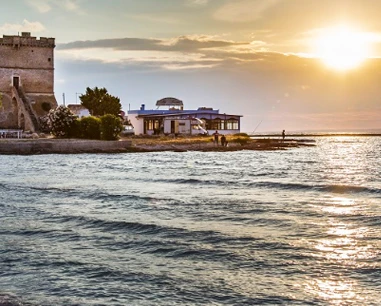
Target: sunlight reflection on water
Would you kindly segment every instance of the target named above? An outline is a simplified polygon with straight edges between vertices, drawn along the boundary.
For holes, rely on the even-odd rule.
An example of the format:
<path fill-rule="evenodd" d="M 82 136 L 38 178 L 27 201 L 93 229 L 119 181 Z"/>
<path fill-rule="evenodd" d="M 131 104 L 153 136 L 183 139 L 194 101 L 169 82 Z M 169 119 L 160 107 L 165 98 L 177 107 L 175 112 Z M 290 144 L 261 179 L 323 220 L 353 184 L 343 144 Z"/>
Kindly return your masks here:
<path fill-rule="evenodd" d="M 365 267 L 370 267 L 369 262 L 376 259 L 380 254 L 380 250 L 377 246 L 373 245 L 364 239 L 371 235 L 371 229 L 358 222 L 353 222 L 353 216 L 363 215 L 367 215 L 367 203 L 351 197 L 326 197 L 320 200 L 320 205 L 314 205 L 314 208 L 321 211 L 329 214 L 326 220 L 319 224 L 325 232 L 320 239 L 310 241 L 311 246 L 316 250 L 315 256 L 321 260 L 326 261 L 333 267 L 332 270 L 326 269 L 321 270 L 320 276 L 306 282 L 305 289 L 307 292 L 325 300 L 332 304 L 339 305 L 346 305 L 354 301 L 358 304 L 366 301 L 366 291 L 357 281 L 350 277 L 350 270 Z M 340 161 L 335 160 L 334 163 L 341 165 Z M 356 165 L 362 167 L 361 163 Z"/>
<path fill-rule="evenodd" d="M 276 152 L 167 152 L 140 154 L 61 156 L 1 156 L 3 179 L 0 183 L 0 274 L 3 290 L 27 297 L 38 305 L 109 305 L 111 300 L 117 305 L 333 305 L 376 305 L 381 300 L 380 261 L 381 172 L 380 139 L 347 138 L 317 138 L 317 146 Z"/>

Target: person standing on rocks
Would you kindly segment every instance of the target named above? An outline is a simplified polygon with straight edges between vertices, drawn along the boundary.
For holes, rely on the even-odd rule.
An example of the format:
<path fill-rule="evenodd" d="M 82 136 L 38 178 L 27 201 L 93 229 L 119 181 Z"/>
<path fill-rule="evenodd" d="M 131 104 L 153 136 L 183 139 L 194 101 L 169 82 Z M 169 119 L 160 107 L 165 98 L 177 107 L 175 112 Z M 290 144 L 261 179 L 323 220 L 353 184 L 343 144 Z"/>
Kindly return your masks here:
<path fill-rule="evenodd" d="M 226 139 L 225 135 L 222 135 L 221 138 L 221 146 L 224 146 L 222 147 L 226 146 Z"/>
<path fill-rule="evenodd" d="M 215 133 L 213 133 L 215 146 L 216 144 L 218 147 L 219 138 L 219 134 L 217 130 L 216 129 Z"/>

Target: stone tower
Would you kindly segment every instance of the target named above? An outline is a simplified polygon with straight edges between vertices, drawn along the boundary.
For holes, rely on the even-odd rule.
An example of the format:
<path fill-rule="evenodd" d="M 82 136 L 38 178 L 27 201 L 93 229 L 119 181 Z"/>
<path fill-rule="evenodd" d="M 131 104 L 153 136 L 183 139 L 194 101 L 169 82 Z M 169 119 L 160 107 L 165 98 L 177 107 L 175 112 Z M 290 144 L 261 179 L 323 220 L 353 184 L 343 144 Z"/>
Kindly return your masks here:
<path fill-rule="evenodd" d="M 8 36 L 4 35 L 0 40 L 0 128 L 11 128 L 27 130 L 34 132 L 39 130 L 39 118 L 47 113 L 52 108 L 56 107 L 57 103 L 54 94 L 54 58 L 55 38 L 42 38 L 38 40 L 28 32 L 24 32 L 19 36 Z"/>

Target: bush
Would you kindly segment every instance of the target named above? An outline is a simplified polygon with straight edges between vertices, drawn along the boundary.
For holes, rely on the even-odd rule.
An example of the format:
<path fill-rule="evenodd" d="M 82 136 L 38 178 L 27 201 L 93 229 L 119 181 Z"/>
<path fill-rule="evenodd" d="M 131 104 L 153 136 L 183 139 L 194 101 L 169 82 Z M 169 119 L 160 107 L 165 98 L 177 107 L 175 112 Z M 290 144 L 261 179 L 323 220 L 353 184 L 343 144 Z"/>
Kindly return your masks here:
<path fill-rule="evenodd" d="M 242 133 L 236 133 L 232 136 L 242 137 L 246 137 L 249 138 L 250 136 L 246 133 L 240 132 Z"/>
<path fill-rule="evenodd" d="M 123 129 L 122 120 L 118 117 L 114 115 L 108 114 L 106 114 L 100 118 L 101 123 L 100 127 L 101 131 L 101 139 L 104 140 L 114 140 L 118 139 L 119 135 Z"/>
<path fill-rule="evenodd" d="M 100 139 L 101 131 L 100 126 L 101 128 L 101 121 L 100 119 L 93 116 L 87 116 L 89 117 L 84 117 L 78 121 L 79 123 L 79 129 L 80 133 L 79 137 L 86 139 Z"/>
<path fill-rule="evenodd" d="M 249 142 L 249 138 L 238 137 L 233 139 L 232 138 L 231 142 L 238 143 L 242 146 L 248 143 Z"/>
<path fill-rule="evenodd" d="M 64 106 L 59 106 L 55 109 L 51 109 L 48 114 L 48 124 L 52 134 L 57 137 L 63 138 L 67 138 L 72 137 L 73 131 L 73 127 L 75 123 L 77 117 L 72 113 L 70 109 Z"/>
<path fill-rule="evenodd" d="M 69 137 L 72 138 L 81 138 L 81 132 L 80 121 L 77 117 L 72 123 L 71 128 L 70 126 Z"/>
<path fill-rule="evenodd" d="M 49 123 L 49 119 L 48 115 L 43 116 L 39 117 L 39 130 L 44 133 L 50 133 L 51 131 L 51 129 Z"/>

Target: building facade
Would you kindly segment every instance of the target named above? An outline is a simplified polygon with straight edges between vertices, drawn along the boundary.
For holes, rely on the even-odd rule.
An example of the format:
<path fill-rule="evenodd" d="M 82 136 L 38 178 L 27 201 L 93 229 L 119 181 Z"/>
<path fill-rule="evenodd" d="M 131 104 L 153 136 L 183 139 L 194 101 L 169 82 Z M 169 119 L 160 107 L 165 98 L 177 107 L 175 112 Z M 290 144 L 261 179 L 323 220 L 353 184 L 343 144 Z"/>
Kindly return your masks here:
<path fill-rule="evenodd" d="M 139 110 L 132 110 L 128 111 L 128 118 L 134 129 L 135 135 L 173 134 L 185 134 L 189 135 L 206 134 L 211 134 L 217 131 L 221 134 L 234 134 L 240 132 L 240 121 L 241 115 L 223 114 L 213 108 L 201 107 L 195 110 L 185 110 L 182 101 L 174 98 L 164 98 L 156 102 L 157 109 L 153 110 L 146 110 L 143 104 Z M 160 107 L 168 107 L 168 109 L 160 109 Z"/>
<path fill-rule="evenodd" d="M 34 37 L 28 32 L 23 32 L 21 35 L 9 36 L 4 35 L 0 40 L 0 92 L 1 96 L 0 115 L 0 128 L 14 128 L 33 131 L 38 131 L 39 125 L 39 117 L 43 116 L 52 108 L 57 107 L 57 102 L 54 95 L 54 57 L 55 39 L 42 37 L 38 39 Z"/>
<path fill-rule="evenodd" d="M 74 115 L 78 116 L 78 118 L 80 118 L 90 116 L 90 114 L 89 110 L 82 105 L 80 104 L 70 104 L 66 106 L 71 110 Z"/>

